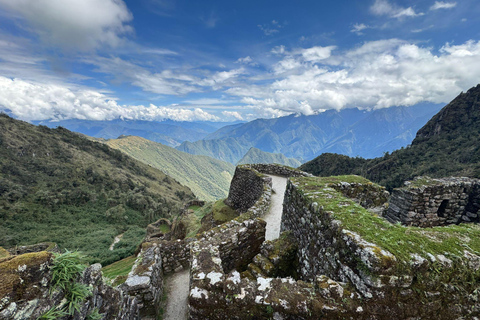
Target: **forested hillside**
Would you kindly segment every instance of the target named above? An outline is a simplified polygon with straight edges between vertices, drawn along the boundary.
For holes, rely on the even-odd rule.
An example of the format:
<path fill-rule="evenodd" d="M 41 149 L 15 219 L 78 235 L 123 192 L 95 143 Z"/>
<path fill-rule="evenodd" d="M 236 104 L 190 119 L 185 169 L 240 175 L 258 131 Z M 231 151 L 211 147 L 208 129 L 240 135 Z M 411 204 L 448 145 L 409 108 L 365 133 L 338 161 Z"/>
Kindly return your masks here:
<path fill-rule="evenodd" d="M 44 126 L 36 126 L 13 119 L 5 115 L 0 115 L 0 246 L 9 247 L 48 241 L 56 242 L 61 246 L 72 250 L 78 249 L 89 255 L 91 261 L 111 262 L 131 254 L 144 236 L 146 225 L 161 217 L 169 217 L 178 213 L 178 209 L 185 201 L 195 197 L 189 189 L 163 173 L 103 144 L 91 141 L 79 135 L 62 128 L 50 129 Z M 107 250 L 117 234 L 123 234 L 123 238 L 113 251 Z"/>
<path fill-rule="evenodd" d="M 136 159 L 152 166 L 162 171 L 190 188 L 198 198 L 209 201 L 216 200 L 227 197 L 230 184 L 236 166 L 229 163 L 209 157 L 200 155 L 194 155 L 179 151 L 173 148 L 135 136 L 129 136 L 106 141 L 104 142 L 111 147 L 122 151 Z"/>
<path fill-rule="evenodd" d="M 400 186 L 407 180 L 420 175 L 427 175 L 433 177 L 458 176 L 464 176 L 480 178 L 480 84 L 466 92 L 459 95 L 439 112 L 419 130 L 411 146 L 386 154 L 382 157 L 368 160 L 357 158 L 353 158 L 332 154 L 323 154 L 315 159 L 302 165 L 299 169 L 321 176 L 349 174 L 358 174 L 386 186 L 389 189 Z"/>

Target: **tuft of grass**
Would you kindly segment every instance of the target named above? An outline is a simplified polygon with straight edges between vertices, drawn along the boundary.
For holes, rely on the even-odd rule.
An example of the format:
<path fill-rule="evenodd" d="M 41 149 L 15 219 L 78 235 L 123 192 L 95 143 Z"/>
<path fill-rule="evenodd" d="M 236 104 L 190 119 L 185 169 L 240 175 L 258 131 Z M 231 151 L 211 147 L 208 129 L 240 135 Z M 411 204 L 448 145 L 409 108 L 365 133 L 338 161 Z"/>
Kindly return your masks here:
<path fill-rule="evenodd" d="M 52 277 L 51 282 L 51 290 L 62 289 L 60 290 L 67 291 L 70 289 L 74 282 L 80 275 L 87 266 L 83 264 L 84 256 L 78 252 L 71 252 L 67 250 L 66 252 L 62 254 L 54 253 L 54 257 L 53 264 L 51 268 Z"/>
<path fill-rule="evenodd" d="M 37 319 L 38 320 L 56 320 L 68 315 L 69 314 L 62 310 L 58 310 L 56 306 L 55 306 L 51 308 Z"/>

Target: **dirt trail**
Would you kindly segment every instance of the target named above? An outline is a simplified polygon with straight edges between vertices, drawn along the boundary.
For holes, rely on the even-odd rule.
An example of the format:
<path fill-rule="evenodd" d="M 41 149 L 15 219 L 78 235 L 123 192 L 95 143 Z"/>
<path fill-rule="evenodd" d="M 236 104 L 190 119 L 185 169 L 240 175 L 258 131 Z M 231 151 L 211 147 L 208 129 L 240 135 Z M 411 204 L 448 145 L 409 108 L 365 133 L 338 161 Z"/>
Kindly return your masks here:
<path fill-rule="evenodd" d="M 188 269 L 176 273 L 170 276 L 166 281 L 165 290 L 167 290 L 168 295 L 166 309 L 163 319 L 168 320 L 180 320 L 187 319 L 188 305 L 189 286 L 190 274 L 190 270 Z"/>
<path fill-rule="evenodd" d="M 272 179 L 272 188 L 276 193 L 272 193 L 270 210 L 263 218 L 267 222 L 266 231 L 266 240 L 273 240 L 278 238 L 280 234 L 280 230 L 283 207 L 284 194 L 286 187 L 287 179 L 283 177 L 269 175 Z"/>

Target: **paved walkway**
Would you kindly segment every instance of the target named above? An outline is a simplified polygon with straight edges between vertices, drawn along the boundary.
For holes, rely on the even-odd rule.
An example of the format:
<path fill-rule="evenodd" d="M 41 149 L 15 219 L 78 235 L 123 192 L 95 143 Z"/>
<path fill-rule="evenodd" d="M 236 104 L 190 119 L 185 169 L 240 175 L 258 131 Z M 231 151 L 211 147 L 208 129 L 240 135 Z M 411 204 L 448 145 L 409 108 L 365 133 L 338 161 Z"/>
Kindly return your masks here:
<path fill-rule="evenodd" d="M 166 284 L 164 290 L 167 290 L 168 297 L 167 300 L 166 310 L 163 317 L 164 320 L 182 320 L 187 319 L 188 303 L 189 290 L 190 270 L 188 269 L 176 273 L 167 278 Z"/>
<path fill-rule="evenodd" d="M 267 175 L 272 178 L 272 188 L 276 193 L 272 193 L 270 211 L 262 218 L 267 222 L 266 231 L 266 240 L 273 240 L 278 238 L 280 234 L 280 230 L 283 207 L 284 194 L 286 188 L 287 178 L 271 175 Z"/>

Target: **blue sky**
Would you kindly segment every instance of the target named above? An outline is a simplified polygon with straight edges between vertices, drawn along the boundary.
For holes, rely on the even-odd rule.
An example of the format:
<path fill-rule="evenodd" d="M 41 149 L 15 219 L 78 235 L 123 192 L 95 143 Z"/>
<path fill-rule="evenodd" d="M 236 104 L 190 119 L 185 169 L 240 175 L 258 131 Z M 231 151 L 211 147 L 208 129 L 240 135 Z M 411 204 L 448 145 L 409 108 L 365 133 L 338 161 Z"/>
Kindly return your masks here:
<path fill-rule="evenodd" d="M 313 114 L 328 109 L 359 108 L 380 108 L 421 103 L 447 103 L 457 95 L 480 82 L 480 4 L 478 0 L 446 1 L 425 0 L 277 1 L 91 0 L 0 0 L 0 109 L 24 120 L 67 119 L 71 118 L 105 120 L 122 117 L 131 119 L 154 120 L 164 119 L 229 121 L 276 117 L 293 113 Z"/>

